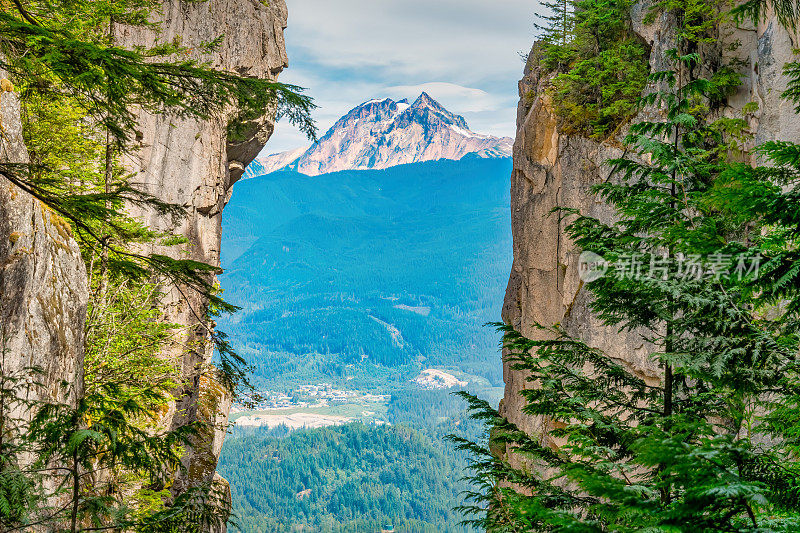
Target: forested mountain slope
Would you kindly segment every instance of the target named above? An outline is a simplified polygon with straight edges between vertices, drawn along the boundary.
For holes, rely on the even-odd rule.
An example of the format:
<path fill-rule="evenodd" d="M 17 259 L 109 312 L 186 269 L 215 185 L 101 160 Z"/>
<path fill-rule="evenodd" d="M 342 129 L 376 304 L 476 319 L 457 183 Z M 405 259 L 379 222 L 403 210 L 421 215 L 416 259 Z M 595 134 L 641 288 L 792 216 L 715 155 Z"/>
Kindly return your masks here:
<path fill-rule="evenodd" d="M 461 524 L 464 517 L 457 511 L 462 492 L 471 486 L 463 478 L 467 462 L 466 454 L 455 449 L 444 437 L 454 430 L 474 438 L 481 438 L 482 427 L 468 418 L 463 401 L 446 391 L 405 390 L 392 394 L 387 417 L 390 425 L 354 424 L 332 428 L 310 429 L 291 433 L 285 428 L 236 428 L 226 443 L 220 464 L 221 473 L 231 482 L 238 529 L 244 533 L 272 533 L 308 526 L 319 532 L 352 533 L 395 528 L 399 533 L 465 533 L 476 531 Z"/>
<path fill-rule="evenodd" d="M 507 177 L 510 167 L 510 159 L 485 159 L 469 156 L 460 161 L 440 161 L 400 166 L 378 171 L 346 171 L 313 178 L 292 172 L 280 172 L 240 182 L 225 212 L 223 258 L 227 273 L 220 279 L 227 299 L 244 308 L 238 315 L 220 322 L 221 329 L 228 331 L 255 368 L 255 376 L 265 383 L 276 379 L 324 381 L 329 377 L 361 372 L 347 366 L 367 369 L 364 378 L 389 367 L 397 380 L 400 369 L 417 372 L 422 365 L 450 367 L 500 382 L 496 338 L 483 324 L 497 319 L 504 272 L 510 260 Z"/>

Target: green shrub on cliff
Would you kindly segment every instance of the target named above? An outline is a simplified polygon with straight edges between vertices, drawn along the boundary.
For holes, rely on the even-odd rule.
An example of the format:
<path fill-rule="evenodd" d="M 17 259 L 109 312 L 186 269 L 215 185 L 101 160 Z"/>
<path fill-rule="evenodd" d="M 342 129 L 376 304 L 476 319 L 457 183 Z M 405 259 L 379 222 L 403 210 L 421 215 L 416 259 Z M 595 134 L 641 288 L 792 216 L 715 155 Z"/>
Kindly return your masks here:
<path fill-rule="evenodd" d="M 639 96 L 644 88 L 649 69 L 647 48 L 631 27 L 629 9 L 634 3 L 628 0 L 571 0 L 546 5 L 553 12 L 544 19 L 548 22 L 543 28 L 540 63 L 544 74 L 550 76 L 548 92 L 561 129 L 564 133 L 602 139 L 612 135 L 633 116 Z"/>
<path fill-rule="evenodd" d="M 621 41 L 608 50 L 603 50 L 594 56 L 576 61 L 568 72 L 556 75 L 552 81 L 551 95 L 554 109 L 559 119 L 559 128 L 564 134 L 580 135 L 602 140 L 613 135 L 629 121 L 636 111 L 636 103 L 641 93 L 648 71 L 647 64 L 641 61 L 644 49 L 641 44 L 630 41 Z"/>
<path fill-rule="evenodd" d="M 311 135 L 310 101 L 298 87 L 211 68 L 180 45 L 180 39 L 127 49 L 114 42 L 119 25 L 159 28 L 150 15 L 163 4 L 156 0 L 13 0 L 0 2 L 0 66 L 21 95 L 25 141 L 31 155 L 31 164 L 0 164 L 0 175 L 53 210 L 60 231 L 71 232 L 80 245 L 90 277 L 90 298 L 84 383 L 58 383 L 29 397 L 74 397 L 73 405 L 29 399 L 25 388 L 35 387 L 36 368 L 29 369 L 29 377 L 12 374 L 0 363 L 0 531 L 27 531 L 34 527 L 71 532 L 108 529 L 145 532 L 197 531 L 209 522 L 228 518 L 208 486 L 186 491 L 170 487 L 176 473 L 183 469 L 182 456 L 196 434 L 209 429 L 192 424 L 168 429 L 160 426 L 178 383 L 181 353 L 168 360 L 161 353 L 175 331 L 162 321 L 160 284 L 176 286 L 185 293 L 199 293 L 198 326 L 209 335 L 196 335 L 202 346 L 184 345 L 182 354 L 209 350 L 212 342 L 221 355 L 221 372 L 214 372 L 233 392 L 247 381 L 240 360 L 222 335 L 214 331 L 209 309 L 235 310 L 220 298 L 214 283 L 216 267 L 191 260 L 144 252 L 147 243 L 169 246 L 181 242 L 167 232 L 157 231 L 127 214 L 133 206 L 156 213 L 176 224 L 186 215 L 184 207 L 170 204 L 135 187 L 120 161 L 136 148 L 138 110 L 202 119 L 216 118 L 232 108 L 249 115 L 255 110 L 276 109 Z M 218 46 L 221 36 L 199 47 L 206 53 Z M 4 79 L 4 90 L 13 85 Z M 18 416 L 22 406 L 28 415 Z"/>

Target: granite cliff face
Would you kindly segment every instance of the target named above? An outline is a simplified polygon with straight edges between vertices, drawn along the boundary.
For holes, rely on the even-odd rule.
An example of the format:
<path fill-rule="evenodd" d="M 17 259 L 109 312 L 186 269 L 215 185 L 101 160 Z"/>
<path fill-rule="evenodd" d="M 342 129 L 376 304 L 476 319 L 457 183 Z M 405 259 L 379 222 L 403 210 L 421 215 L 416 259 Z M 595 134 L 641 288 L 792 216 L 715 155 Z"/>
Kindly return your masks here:
<path fill-rule="evenodd" d="M 514 260 L 503 308 L 503 320 L 528 337 L 534 338 L 542 334 L 533 327 L 534 322 L 549 325 L 559 323 L 570 333 L 616 358 L 653 385 L 661 381 L 662 371 L 648 357 L 650 351 L 642 338 L 635 333 L 620 334 L 616 329 L 602 326 L 589 310 L 590 296 L 578 275 L 578 256 L 580 252 L 565 234 L 565 224 L 549 213 L 554 207 L 570 207 L 607 221 L 612 218 L 613 212 L 589 191 L 591 187 L 610 177 L 606 161 L 621 154 L 618 143 L 602 143 L 561 133 L 544 89 L 546 84 L 535 61 L 530 58 L 519 86 L 520 97 L 511 184 L 512 225 L 514 238 Z M 744 81 L 737 94 L 730 98 L 724 114 L 741 117 L 742 105 L 756 101 L 760 108 L 749 121 L 755 144 L 774 139 L 796 140 L 800 131 L 800 119 L 780 96 L 787 83 L 780 70 L 791 57 L 796 44 L 772 16 L 757 26 L 725 28 L 717 46 L 724 59 L 734 56 L 742 60 Z M 549 429 L 547 420 L 530 418 L 522 414 L 523 400 L 519 392 L 530 385 L 522 374 L 504 366 L 506 389 L 500 412 L 527 431 L 541 434 Z M 648 26 L 642 22 L 648 5 L 637 4 L 632 14 L 635 29 L 651 49 L 651 69 L 662 69 L 662 53 L 671 47 L 672 22 L 666 15 Z M 724 45 L 738 41 L 742 44 L 732 52 Z"/>
<path fill-rule="evenodd" d="M 286 167 L 304 174 L 313 176 L 346 170 L 384 169 L 399 165 L 444 159 L 458 160 L 469 154 L 477 154 L 480 158 L 509 157 L 513 140 L 474 133 L 469 128 L 464 118 L 449 111 L 424 92 L 411 104 L 406 99 L 396 102 L 389 98 L 365 102 L 351 110 L 334 124 L 317 143 L 306 150 L 298 150 L 276 154 L 256 159 L 256 165 L 247 171 L 249 176 L 263 175 Z"/>
<path fill-rule="evenodd" d="M 72 236 L 70 225 L 42 203 L 0 175 L 0 366 L 7 375 L 32 367 L 38 367 L 43 373 L 39 378 L 41 386 L 30 389 L 28 399 L 74 405 L 83 383 L 84 335 L 88 296 L 87 275 L 78 245 Z M 23 140 L 19 98 L 6 78 L 4 72 L 0 70 L 4 88 L 0 93 L 0 164 L 24 164 L 29 162 L 28 153 Z M 12 419 L 30 420 L 33 410 L 9 413 Z M 56 489 L 53 480 L 48 488 Z"/>
<path fill-rule="evenodd" d="M 125 162 L 138 186 L 164 201 L 184 206 L 189 214 L 175 227 L 170 220 L 148 211 L 133 212 L 156 230 L 170 230 L 186 237 L 188 243 L 175 247 L 155 247 L 149 251 L 176 257 L 187 258 L 218 266 L 220 262 L 221 212 L 230 196 L 232 184 L 242 176 L 244 169 L 263 147 L 274 128 L 274 114 L 267 110 L 264 115 L 250 120 L 234 140 L 228 137 L 228 123 L 236 117 L 236 109 L 230 109 L 218 116 L 204 121 L 164 114 L 139 113 L 139 149 Z M 287 64 L 283 33 L 287 20 L 287 9 L 284 0 L 210 0 L 203 2 L 163 0 L 159 33 L 140 27 L 116 26 L 116 42 L 124 47 L 146 46 L 180 36 L 182 44 L 190 50 L 202 50 L 201 44 L 223 35 L 221 45 L 214 52 L 196 56 L 215 68 L 253 77 L 274 79 Z M 210 428 L 199 437 L 184 458 L 188 474 L 176 480 L 175 491 L 215 481 L 223 491 L 228 485 L 214 473 L 225 431 L 230 400 L 225 390 L 215 379 L 210 364 L 212 352 L 208 331 L 200 318 L 206 316 L 207 304 L 204 298 L 183 287 L 172 287 L 166 296 L 163 309 L 166 321 L 186 326 L 167 355 L 179 362 L 186 385 L 174 407 L 166 416 L 165 424 L 177 427 L 197 420 L 210 423 Z"/>
<path fill-rule="evenodd" d="M 44 372 L 44 389 L 34 391 L 41 399 L 70 403 L 78 394 L 83 380 L 84 328 L 88 294 L 86 270 L 77 244 L 72 236 L 70 225 L 47 207 L 0 175 L 0 351 L 4 352 L 3 365 L 9 373 L 27 367 L 40 367 Z M 16 92 L 3 90 L 0 94 L 0 123 L 2 127 L 0 138 L 0 163 L 28 163 L 28 153 L 23 141 L 19 98 Z"/>

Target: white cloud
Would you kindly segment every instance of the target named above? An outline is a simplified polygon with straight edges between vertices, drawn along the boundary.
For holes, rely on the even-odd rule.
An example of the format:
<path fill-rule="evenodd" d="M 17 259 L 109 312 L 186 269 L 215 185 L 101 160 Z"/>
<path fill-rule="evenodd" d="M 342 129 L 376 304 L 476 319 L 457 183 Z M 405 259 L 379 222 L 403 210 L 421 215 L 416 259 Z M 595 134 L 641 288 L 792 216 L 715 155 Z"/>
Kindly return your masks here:
<path fill-rule="evenodd" d="M 288 0 L 289 20 L 286 36 L 290 67 L 279 79 L 306 87 L 319 106 L 315 114 L 321 135 L 342 115 L 359 103 L 377 97 L 414 98 L 425 90 L 453 112 L 464 115 L 473 130 L 483 133 L 512 136 L 515 130 L 517 83 L 524 67 L 518 53 L 529 50 L 534 38 L 533 24 L 539 4 L 530 0 Z M 270 153 L 297 147 L 305 143 L 303 137 L 287 124 L 280 123 L 265 151 Z"/>
<path fill-rule="evenodd" d="M 480 89 L 467 87 L 447 82 L 429 82 L 423 84 L 386 87 L 383 92 L 392 98 L 415 98 L 424 91 L 452 111 L 460 113 L 470 112 L 493 111 L 501 107 L 502 103 L 498 97 Z"/>
<path fill-rule="evenodd" d="M 306 55 L 325 65 L 341 68 L 382 69 L 388 77 L 399 80 L 411 78 L 446 79 L 461 84 L 477 77 L 488 77 L 506 72 L 510 68 L 519 70 L 518 52 L 530 48 L 537 3 L 525 0 L 290 0 L 287 38 L 301 48 Z"/>

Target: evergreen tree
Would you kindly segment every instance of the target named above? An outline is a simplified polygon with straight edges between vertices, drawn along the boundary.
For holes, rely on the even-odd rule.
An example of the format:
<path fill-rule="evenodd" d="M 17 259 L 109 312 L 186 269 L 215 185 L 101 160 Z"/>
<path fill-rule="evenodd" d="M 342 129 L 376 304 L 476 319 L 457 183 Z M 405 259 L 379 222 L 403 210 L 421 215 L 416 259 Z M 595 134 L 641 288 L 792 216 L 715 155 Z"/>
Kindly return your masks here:
<path fill-rule="evenodd" d="M 561 0 L 543 4 L 550 13 L 540 17 L 544 23 L 535 25 L 542 33 L 536 50 L 543 75 L 549 77 L 548 84 L 553 108 L 558 119 L 561 130 L 568 133 L 603 139 L 613 134 L 630 119 L 635 111 L 635 105 L 644 87 L 648 68 L 645 49 L 631 28 L 629 10 L 633 3 L 628 0 Z"/>
<path fill-rule="evenodd" d="M 205 119 L 236 109 L 229 134 L 236 135 L 236 121 L 274 108 L 312 136 L 315 128 L 309 114 L 313 105 L 299 87 L 218 70 L 193 59 L 179 41 L 160 42 L 149 48 L 125 49 L 114 42 L 116 25 L 146 26 L 158 32 L 151 13 L 162 5 L 156 0 L 11 0 L 0 4 L 0 64 L 22 96 L 25 141 L 31 155 L 31 165 L 1 164 L 0 174 L 67 220 L 86 260 L 91 292 L 87 337 L 85 383 L 52 385 L 62 391 L 73 390 L 76 406 L 29 399 L 52 396 L 57 390 L 42 394 L 35 367 L 12 373 L 0 366 L 0 529 L 5 532 L 24 530 L 36 525 L 74 532 L 109 528 L 134 531 L 199 531 L 204 525 L 227 520 L 226 510 L 217 508 L 223 497 L 202 486 L 181 494 L 170 494 L 171 476 L 182 467 L 180 459 L 193 437 L 205 429 L 195 424 L 165 431 L 159 423 L 178 384 L 177 361 L 165 360 L 159 355 L 175 327 L 160 322 L 160 282 L 199 292 L 210 304 L 202 319 L 221 355 L 221 379 L 232 391 L 247 385 L 243 362 L 212 324 L 214 313 L 236 310 L 222 299 L 212 277 L 219 269 L 199 262 L 141 253 L 143 243 L 181 244 L 184 240 L 168 233 L 157 233 L 126 214 L 130 205 L 148 208 L 177 222 L 185 213 L 182 207 L 166 203 L 134 187 L 120 162 L 121 157 L 135 148 L 137 110 Z M 214 50 L 221 37 L 202 45 L 200 52 Z"/>
<path fill-rule="evenodd" d="M 541 31 L 541 40 L 546 43 L 551 45 L 566 46 L 572 36 L 572 26 L 573 22 L 572 13 L 573 6 L 570 0 L 556 0 L 552 2 L 542 2 L 542 7 L 546 8 L 549 12 L 548 14 L 539 16 L 543 23 L 542 24 L 536 23 L 535 28 Z"/>
<path fill-rule="evenodd" d="M 575 54 L 569 45 L 573 38 L 573 31 L 574 21 L 572 0 L 555 0 L 551 2 L 542 2 L 541 6 L 549 11 L 546 15 L 539 15 L 540 22 L 533 24 L 540 33 L 540 42 L 549 68 L 557 71 L 563 69 Z"/>
<path fill-rule="evenodd" d="M 148 284 L 134 290 L 118 285 L 102 313 L 90 320 L 85 383 L 41 383 L 42 371 L 33 367 L 9 372 L 4 359 L 0 360 L 0 516 L 0 531 L 8 533 L 36 527 L 71 532 L 115 528 L 145 532 L 197 532 L 202 527 L 226 521 L 229 512 L 218 503 L 224 501 L 208 487 L 199 487 L 175 496 L 168 490 L 174 472 L 182 468 L 180 460 L 186 446 L 202 426 L 198 423 L 165 431 L 158 421 L 168 407 L 177 372 L 173 364 L 159 357 L 159 351 L 174 326 L 157 322 L 158 314 L 151 301 L 158 291 Z M 36 399 L 52 395 L 68 397 L 71 390 L 77 398 L 77 406 Z"/>
<path fill-rule="evenodd" d="M 649 76 L 656 90 L 642 100 L 644 105 L 663 110 L 664 120 L 636 122 L 624 141 L 631 155 L 610 161 L 614 178 L 594 188 L 616 211 L 617 221 L 610 223 L 562 209 L 561 216 L 574 216 L 567 231 L 579 247 L 607 259 L 608 271 L 587 286 L 595 298 L 591 309 L 606 325 L 639 332 L 651 344 L 652 358 L 664 369 L 661 383 L 654 386 L 611 357 L 573 337 L 558 326 L 546 327 L 548 340 L 528 340 L 507 325 L 502 327 L 511 368 L 527 374 L 533 386 L 522 393 L 526 401 L 525 413 L 545 421 L 544 435 L 528 435 L 506 420 L 485 402 L 465 394 L 476 415 L 494 429 L 488 448 L 457 438 L 460 447 L 476 454 L 474 482 L 482 487 L 464 510 L 490 531 L 791 531 L 800 529 L 800 467 L 796 454 L 799 340 L 795 280 L 800 267 L 795 258 L 796 192 L 780 185 L 797 180 L 797 147 L 790 143 L 769 143 L 757 149 L 771 164 L 756 168 L 741 162 L 741 149 L 747 139 L 744 119 L 715 118 L 714 107 L 737 83 L 729 74 L 698 77 L 705 65 L 696 45 L 707 35 L 700 12 L 714 13 L 703 6 L 677 14 L 687 24 L 679 34 L 678 48 L 667 53 L 676 68 Z M 512 463 L 503 453 L 513 454 L 518 460 Z"/>

